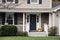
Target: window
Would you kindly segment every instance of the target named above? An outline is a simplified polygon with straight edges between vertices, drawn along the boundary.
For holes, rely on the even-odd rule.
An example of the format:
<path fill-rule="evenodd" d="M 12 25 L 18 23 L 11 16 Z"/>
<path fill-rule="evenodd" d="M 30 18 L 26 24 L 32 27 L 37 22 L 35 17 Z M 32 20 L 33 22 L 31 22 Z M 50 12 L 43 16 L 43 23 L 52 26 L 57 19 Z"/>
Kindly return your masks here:
<path fill-rule="evenodd" d="M 39 16 L 37 16 L 37 22 L 39 22 Z"/>
<path fill-rule="evenodd" d="M 30 2 L 37 3 L 37 0 L 30 0 L 32 1 Z"/>
<path fill-rule="evenodd" d="M 6 3 L 6 0 L 2 0 L 2 3 Z"/>
<path fill-rule="evenodd" d="M 29 22 L 29 14 L 27 17 L 27 22 Z"/>
<path fill-rule="evenodd" d="M 13 24 L 13 14 L 11 13 L 7 14 L 6 15 L 6 21 L 5 19 L 6 23 L 11 24 Z"/>
<path fill-rule="evenodd" d="M 2 3 L 8 3 L 9 2 L 18 3 L 18 0 L 2 0 Z"/>
<path fill-rule="evenodd" d="M 13 2 L 13 0 L 7 0 L 7 2 Z"/>
<path fill-rule="evenodd" d="M 42 0 L 27 0 L 27 3 L 30 4 L 42 4 Z"/>
<path fill-rule="evenodd" d="M 30 3 L 33 4 L 38 4 L 39 2 L 39 0 L 30 0 Z"/>

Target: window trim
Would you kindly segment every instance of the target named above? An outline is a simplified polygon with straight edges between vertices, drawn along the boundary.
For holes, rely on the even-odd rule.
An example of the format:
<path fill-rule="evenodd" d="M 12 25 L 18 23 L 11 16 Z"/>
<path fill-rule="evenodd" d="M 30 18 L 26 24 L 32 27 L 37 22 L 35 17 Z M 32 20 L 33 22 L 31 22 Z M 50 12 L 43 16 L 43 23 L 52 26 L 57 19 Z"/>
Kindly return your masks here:
<path fill-rule="evenodd" d="M 30 0 L 30 4 L 39 4 L 39 0 L 36 1 L 38 2 L 34 3 L 32 1 L 32 0 Z"/>

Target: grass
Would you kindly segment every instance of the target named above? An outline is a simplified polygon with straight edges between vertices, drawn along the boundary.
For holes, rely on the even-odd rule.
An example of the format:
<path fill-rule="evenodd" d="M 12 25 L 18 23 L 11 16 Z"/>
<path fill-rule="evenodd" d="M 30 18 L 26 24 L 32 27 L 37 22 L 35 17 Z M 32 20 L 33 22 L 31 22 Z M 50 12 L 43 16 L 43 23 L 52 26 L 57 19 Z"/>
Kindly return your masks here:
<path fill-rule="evenodd" d="M 14 36 L 8 36 L 6 37 L 0 37 L 0 40 L 60 40 L 60 37 L 26 37 Z"/>

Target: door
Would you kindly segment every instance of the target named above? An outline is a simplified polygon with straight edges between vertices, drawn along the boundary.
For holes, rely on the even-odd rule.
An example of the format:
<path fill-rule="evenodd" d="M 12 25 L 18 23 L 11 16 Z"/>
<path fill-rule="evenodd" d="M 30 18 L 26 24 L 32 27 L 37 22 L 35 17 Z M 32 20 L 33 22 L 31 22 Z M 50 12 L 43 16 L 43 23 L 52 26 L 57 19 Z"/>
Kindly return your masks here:
<path fill-rule="evenodd" d="M 31 14 L 30 17 L 30 30 L 36 30 L 36 15 L 35 14 Z"/>

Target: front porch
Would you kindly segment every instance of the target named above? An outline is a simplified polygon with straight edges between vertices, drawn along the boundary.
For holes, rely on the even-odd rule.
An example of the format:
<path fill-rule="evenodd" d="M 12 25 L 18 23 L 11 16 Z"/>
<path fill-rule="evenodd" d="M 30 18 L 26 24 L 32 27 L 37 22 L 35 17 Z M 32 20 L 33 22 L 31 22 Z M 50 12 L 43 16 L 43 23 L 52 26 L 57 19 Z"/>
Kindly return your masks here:
<path fill-rule="evenodd" d="M 26 27 L 26 31 L 29 32 L 34 31 L 38 31 L 38 28 L 42 27 L 44 32 L 44 24 L 48 24 L 49 26 L 49 13 L 28 13 L 26 14 L 27 16 L 27 21 L 26 25 L 27 23 Z M 27 30 L 27 28 L 28 28 L 28 29 Z"/>
<path fill-rule="evenodd" d="M 5 25 L 13 25 L 17 26 L 18 30 L 19 31 L 23 31 L 23 13 L 10 12 L 0 12 L 0 26 Z"/>
<path fill-rule="evenodd" d="M 3 12 L 5 13 L 1 12 L 0 13 L 0 25 L 7 25 L 5 24 L 12 25 L 16 25 L 18 29 L 18 31 L 27 31 L 29 35 L 33 35 L 35 32 L 35 35 L 41 35 L 44 36 L 42 35 L 48 36 L 48 28 L 54 26 L 55 26 L 55 20 L 54 22 L 55 17 L 55 13 L 48 13 L 50 12 L 46 13 L 48 12 L 43 13 L 42 11 L 42 13 L 36 12 L 25 12 L 27 13 L 21 12 Z M 43 31 L 41 32 L 38 31 L 38 27 L 39 28 L 42 27 L 43 29 Z M 40 34 L 40 33 L 41 33 L 42 34 Z"/>

